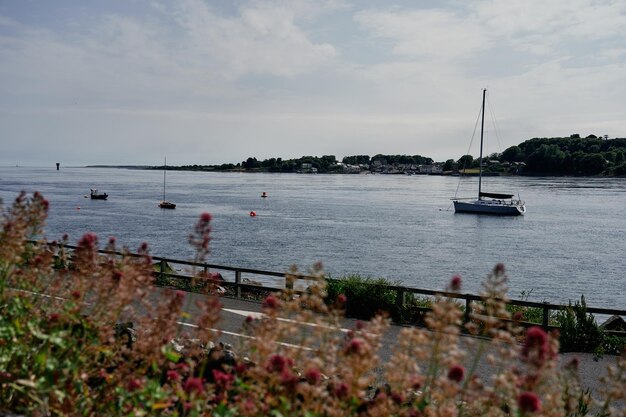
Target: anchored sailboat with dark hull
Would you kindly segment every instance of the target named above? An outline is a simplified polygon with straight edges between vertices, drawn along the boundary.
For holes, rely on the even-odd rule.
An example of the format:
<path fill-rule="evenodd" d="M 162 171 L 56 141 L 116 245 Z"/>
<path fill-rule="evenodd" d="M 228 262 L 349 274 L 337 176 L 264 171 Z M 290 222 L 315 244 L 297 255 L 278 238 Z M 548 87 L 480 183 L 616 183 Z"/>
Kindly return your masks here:
<path fill-rule="evenodd" d="M 166 176 L 167 166 L 166 159 L 165 157 L 164 164 L 164 169 L 163 190 L 163 197 L 162 201 L 160 201 L 158 205 L 160 208 L 167 209 L 175 209 L 177 204 L 167 201 L 165 197 L 166 181 Z"/>
<path fill-rule="evenodd" d="M 519 197 L 515 199 L 513 194 L 482 192 L 483 160 L 483 155 L 484 123 L 486 89 L 483 89 L 481 116 L 481 137 L 480 148 L 479 171 L 479 176 L 478 199 L 463 199 L 453 198 L 455 212 L 460 213 L 488 214 L 495 215 L 513 216 L 522 215 L 526 212 L 525 203 Z"/>

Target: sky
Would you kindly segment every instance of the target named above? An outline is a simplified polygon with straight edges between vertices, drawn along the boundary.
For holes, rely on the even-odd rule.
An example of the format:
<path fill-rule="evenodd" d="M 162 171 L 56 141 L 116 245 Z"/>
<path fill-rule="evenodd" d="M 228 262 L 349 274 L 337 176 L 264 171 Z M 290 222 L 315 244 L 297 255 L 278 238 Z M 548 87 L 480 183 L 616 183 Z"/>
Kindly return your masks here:
<path fill-rule="evenodd" d="M 498 152 L 534 137 L 568 136 L 572 134 L 626 137 L 626 0 L 480 0 L 476 1 L 312 0 L 0 0 L 0 166 L 48 166 L 58 162 L 65 166 L 104 165 L 159 165 L 165 156 L 170 165 L 238 163 L 250 157 L 290 159 L 308 155 L 335 155 L 418 154 L 442 161 L 469 153 L 478 156 L 478 149 L 470 148 L 484 87 L 488 89 L 489 116 L 496 116 L 497 138 L 485 145 L 486 153 Z"/>

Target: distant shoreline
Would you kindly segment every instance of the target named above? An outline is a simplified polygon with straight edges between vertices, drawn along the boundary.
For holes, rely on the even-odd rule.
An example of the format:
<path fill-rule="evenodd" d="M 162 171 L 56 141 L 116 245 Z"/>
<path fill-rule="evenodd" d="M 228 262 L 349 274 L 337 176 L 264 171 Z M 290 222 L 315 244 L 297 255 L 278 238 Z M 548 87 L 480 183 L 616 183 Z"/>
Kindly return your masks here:
<path fill-rule="evenodd" d="M 417 173 L 407 174 L 403 172 L 384 173 L 380 172 L 363 171 L 358 173 L 332 172 L 313 173 L 293 172 L 275 172 L 259 169 L 247 169 L 243 168 L 223 170 L 225 169 L 189 167 L 191 166 L 171 166 L 167 166 L 168 171 L 205 172 L 228 173 L 247 173 L 254 174 L 259 173 L 282 174 L 326 175 L 380 175 L 403 176 L 434 176 L 477 177 L 478 173 L 467 173 L 445 172 L 439 173 Z M 496 176 L 503 177 L 533 177 L 586 178 L 626 178 L 626 175 L 572 175 L 548 173 L 507 173 L 487 172 L 482 174 L 485 177 L 492 177 Z M 117 169 L 156 170 L 163 170 L 164 166 L 134 165 L 87 165 L 85 166 L 74 166 L 65 168 L 94 168 Z"/>

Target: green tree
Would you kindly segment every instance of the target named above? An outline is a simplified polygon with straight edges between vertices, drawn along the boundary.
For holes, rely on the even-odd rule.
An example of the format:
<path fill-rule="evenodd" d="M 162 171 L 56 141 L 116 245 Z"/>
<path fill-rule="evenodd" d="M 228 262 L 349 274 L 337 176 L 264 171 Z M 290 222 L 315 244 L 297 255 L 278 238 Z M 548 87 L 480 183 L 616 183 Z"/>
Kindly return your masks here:
<path fill-rule="evenodd" d="M 522 150 L 519 146 L 512 146 L 503 151 L 501 157 L 501 161 L 512 162 L 520 162 L 524 160 L 524 154 Z"/>
<path fill-rule="evenodd" d="M 526 158 L 527 169 L 532 172 L 549 173 L 561 173 L 562 164 L 566 156 L 564 152 L 555 144 L 549 145 L 543 144 L 534 152 Z"/>
<path fill-rule="evenodd" d="M 474 159 L 472 155 L 463 155 L 457 162 L 459 166 L 460 169 L 467 168 L 471 167 Z"/>
<path fill-rule="evenodd" d="M 603 172 L 606 166 L 606 160 L 602 154 L 596 153 L 588 154 L 583 157 L 581 163 L 582 173 L 585 175 L 595 175 L 599 174 Z"/>

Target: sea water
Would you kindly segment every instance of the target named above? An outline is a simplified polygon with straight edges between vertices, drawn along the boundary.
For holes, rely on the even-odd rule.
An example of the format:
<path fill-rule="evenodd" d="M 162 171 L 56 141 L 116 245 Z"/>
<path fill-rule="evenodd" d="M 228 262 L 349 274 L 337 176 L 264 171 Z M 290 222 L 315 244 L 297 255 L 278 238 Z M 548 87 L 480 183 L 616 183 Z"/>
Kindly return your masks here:
<path fill-rule="evenodd" d="M 443 289 L 453 274 L 462 275 L 464 292 L 477 293 L 485 276 L 499 261 L 507 267 L 511 299 L 529 295 L 528 300 L 564 303 L 585 297 L 589 306 L 626 309 L 626 180 L 614 178 L 483 177 L 483 190 L 495 192 L 514 192 L 526 201 L 527 214 L 519 217 L 501 217 L 454 213 L 450 199 L 453 195 L 476 196 L 478 178 L 410 175 L 330 175 L 167 171 L 166 198 L 178 205 L 175 210 L 162 210 L 157 205 L 163 195 L 163 171 L 104 168 L 49 168 L 0 167 L 0 197 L 7 209 L 21 190 L 41 192 L 51 203 L 45 234 L 52 241 L 67 233 L 74 244 L 87 232 L 97 233 L 102 247 L 111 235 L 133 251 L 147 241 L 154 256 L 192 260 L 195 254 L 187 239 L 202 212 L 213 214 L 209 263 L 282 272 L 294 264 L 304 271 L 320 260 L 326 273 L 334 277 L 355 273 L 365 277 L 382 278 L 407 286 L 429 289 Z M 110 194 L 106 201 L 88 199 L 91 187 Z"/>

